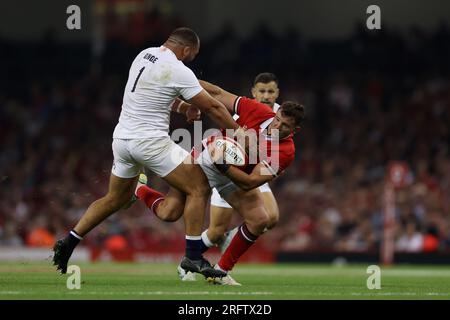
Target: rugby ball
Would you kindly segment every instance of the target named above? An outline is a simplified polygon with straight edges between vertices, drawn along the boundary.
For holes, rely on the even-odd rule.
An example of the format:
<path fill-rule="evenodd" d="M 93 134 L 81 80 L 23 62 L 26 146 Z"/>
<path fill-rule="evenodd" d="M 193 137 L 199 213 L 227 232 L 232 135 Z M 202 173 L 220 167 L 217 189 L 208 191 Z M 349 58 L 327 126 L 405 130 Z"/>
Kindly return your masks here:
<path fill-rule="evenodd" d="M 240 167 L 248 165 L 248 156 L 243 148 L 238 142 L 231 138 L 224 136 L 215 137 L 209 141 L 217 151 L 224 150 L 223 155 L 224 163 Z"/>

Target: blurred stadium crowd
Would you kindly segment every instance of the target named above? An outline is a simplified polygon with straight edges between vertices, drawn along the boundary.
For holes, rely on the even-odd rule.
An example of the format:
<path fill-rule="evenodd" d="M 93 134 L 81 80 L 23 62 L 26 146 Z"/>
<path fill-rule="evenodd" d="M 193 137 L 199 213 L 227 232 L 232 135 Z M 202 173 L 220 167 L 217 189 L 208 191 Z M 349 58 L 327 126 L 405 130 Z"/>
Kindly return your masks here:
<path fill-rule="evenodd" d="M 450 30 L 444 22 L 436 31 L 428 32 L 414 26 L 405 33 L 387 28 L 372 33 L 359 24 L 349 39 L 305 40 L 298 31 L 288 27 L 283 34 L 275 34 L 263 24 L 245 38 L 238 37 L 230 24 L 213 37 L 202 41 L 200 53 L 192 66 L 198 77 L 213 82 L 234 93 L 249 96 L 253 77 L 260 72 L 274 72 L 280 80 L 281 100 L 298 100 L 307 106 L 307 122 L 296 138 L 297 151 L 296 163 L 271 185 L 280 206 L 280 224 L 260 239 L 272 250 L 360 251 L 377 250 L 382 234 L 382 200 L 386 167 L 391 160 L 405 160 L 411 168 L 408 186 L 398 192 L 396 204 L 396 250 L 414 252 L 450 250 Z M 122 96 L 129 66 L 139 50 L 149 46 L 160 45 L 173 28 L 183 24 L 181 18 L 162 15 L 155 11 L 120 21 L 112 13 L 107 15 L 103 48 L 87 43 L 63 43 L 50 30 L 41 41 L 24 43 L 0 39 L 0 62 L 2 70 L 0 77 L 0 246 L 49 246 L 72 227 L 89 204 L 105 192 L 112 162 L 111 146 L 113 129 L 119 116 Z M 151 250 L 154 246 L 183 247 L 183 222 L 171 224 L 159 222 L 138 203 L 130 209 L 121 211 L 93 231 L 83 243 L 94 246 L 130 247 L 140 250 Z M 192 129 L 180 115 L 173 115 L 171 126 Z M 163 190 L 167 187 L 160 179 L 153 177 L 150 184 Z M 214 125 L 204 118 L 204 129 Z"/>

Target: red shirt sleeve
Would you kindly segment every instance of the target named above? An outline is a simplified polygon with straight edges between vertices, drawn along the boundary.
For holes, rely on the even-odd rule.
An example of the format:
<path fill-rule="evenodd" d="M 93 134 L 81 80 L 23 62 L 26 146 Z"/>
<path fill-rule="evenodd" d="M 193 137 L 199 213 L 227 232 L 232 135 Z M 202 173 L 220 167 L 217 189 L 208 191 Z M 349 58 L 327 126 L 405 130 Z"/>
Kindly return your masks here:
<path fill-rule="evenodd" d="M 246 124 L 249 128 L 259 124 L 266 120 L 275 116 L 275 114 L 271 108 L 267 105 L 259 102 L 253 99 L 250 99 L 246 97 L 238 97 L 235 102 L 234 109 L 235 109 L 235 113 L 239 115 L 238 124 L 242 126 Z"/>
<path fill-rule="evenodd" d="M 270 154 L 265 159 L 261 159 L 261 161 L 266 167 L 269 173 L 273 175 L 273 176 L 277 176 L 281 174 L 285 169 L 289 167 L 293 161 L 295 157 L 295 146 L 292 139 L 288 139 L 290 140 L 280 143 L 278 148 L 273 148 Z"/>

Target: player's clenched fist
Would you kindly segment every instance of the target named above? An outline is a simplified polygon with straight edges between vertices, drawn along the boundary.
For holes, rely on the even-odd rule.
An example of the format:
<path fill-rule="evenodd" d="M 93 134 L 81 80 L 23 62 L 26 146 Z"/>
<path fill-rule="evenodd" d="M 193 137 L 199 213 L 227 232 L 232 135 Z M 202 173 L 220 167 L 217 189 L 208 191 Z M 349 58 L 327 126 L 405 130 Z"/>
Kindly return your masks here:
<path fill-rule="evenodd" d="M 187 121 L 188 123 L 192 123 L 193 121 L 200 120 L 201 116 L 201 112 L 198 108 L 194 106 L 190 106 L 186 111 L 186 115 Z"/>

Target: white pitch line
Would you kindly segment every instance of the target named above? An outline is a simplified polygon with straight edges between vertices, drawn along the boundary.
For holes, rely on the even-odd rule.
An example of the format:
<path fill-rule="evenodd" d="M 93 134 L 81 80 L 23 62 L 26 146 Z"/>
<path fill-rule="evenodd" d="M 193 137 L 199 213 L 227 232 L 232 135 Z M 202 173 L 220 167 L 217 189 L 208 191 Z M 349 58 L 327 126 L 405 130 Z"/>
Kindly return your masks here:
<path fill-rule="evenodd" d="M 126 292 L 106 292 L 90 291 L 86 292 L 81 290 L 68 290 L 67 293 L 72 294 L 102 295 L 268 295 L 275 294 L 272 292 L 230 292 L 226 291 L 222 292 L 198 291 L 183 291 L 179 292 L 167 291 L 148 291 Z M 0 291 L 0 295 L 8 295 L 31 294 L 37 294 L 40 292 L 28 291 Z M 45 294 L 60 295 L 65 292 L 45 292 Z"/>
<path fill-rule="evenodd" d="M 450 296 L 450 293 L 442 293 L 430 292 L 426 293 L 408 292 L 375 292 L 373 293 L 351 293 L 351 295 L 356 296 L 374 296 L 372 297 L 381 296 Z"/>
<path fill-rule="evenodd" d="M 123 295 L 152 296 L 171 295 L 185 296 L 194 295 L 237 295 L 244 296 L 248 295 L 253 296 L 261 296 L 275 294 L 272 292 L 237 292 L 229 291 L 219 292 L 215 291 L 211 292 L 207 291 L 148 291 L 126 292 L 106 292 L 90 291 L 86 292 L 81 290 L 69 290 L 65 293 L 69 295 L 106 295 L 108 296 Z M 347 293 L 351 296 L 372 297 L 374 298 L 386 296 L 415 296 L 419 297 L 426 296 L 450 296 L 450 293 L 426 292 L 428 293 L 406 292 L 355 292 Z M 291 296 L 310 296 L 308 297 L 317 296 L 343 296 L 347 295 L 346 293 L 338 292 L 283 292 L 282 295 Z M 39 294 L 39 292 L 27 291 L 0 291 L 0 295 L 28 295 Z M 65 292 L 45 292 L 45 294 L 54 295 L 60 295 Z"/>
<path fill-rule="evenodd" d="M 305 276 L 309 277 L 316 276 L 328 276 L 332 277 L 337 276 L 357 276 L 366 275 L 366 269 L 331 269 L 302 269 L 294 270 L 272 269 L 249 270 L 241 269 L 235 270 L 234 275 L 260 275 L 289 276 Z M 411 277 L 450 277 L 450 270 L 419 270 L 399 269 L 393 270 L 381 268 L 382 276 Z"/>

